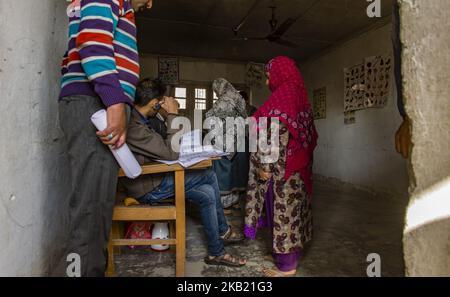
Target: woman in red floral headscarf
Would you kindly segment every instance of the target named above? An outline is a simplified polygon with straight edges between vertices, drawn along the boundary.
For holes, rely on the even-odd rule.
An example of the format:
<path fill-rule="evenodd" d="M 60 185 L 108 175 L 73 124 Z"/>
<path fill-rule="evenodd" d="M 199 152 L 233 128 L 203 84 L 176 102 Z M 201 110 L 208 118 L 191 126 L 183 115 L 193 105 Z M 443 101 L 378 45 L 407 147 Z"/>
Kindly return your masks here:
<path fill-rule="evenodd" d="M 312 222 L 311 203 L 312 181 L 312 167 L 313 153 L 317 143 L 317 137 L 311 106 L 308 99 L 303 79 L 293 59 L 281 56 L 270 61 L 266 67 L 268 78 L 268 84 L 272 94 L 266 103 L 253 115 L 261 125 L 261 118 L 266 118 L 269 124 L 271 118 L 278 118 L 280 123 L 279 138 L 279 158 L 268 164 L 264 163 L 264 154 L 259 151 L 251 155 L 250 174 L 246 207 L 245 228 L 245 233 L 248 238 L 255 239 L 257 229 L 263 225 L 262 214 L 264 207 L 267 218 L 267 223 L 272 232 L 273 242 L 272 247 L 273 251 L 272 255 L 277 269 L 264 269 L 264 275 L 269 276 L 290 276 L 296 274 L 298 263 L 303 247 L 312 237 Z M 260 132 L 268 127 L 259 125 Z"/>

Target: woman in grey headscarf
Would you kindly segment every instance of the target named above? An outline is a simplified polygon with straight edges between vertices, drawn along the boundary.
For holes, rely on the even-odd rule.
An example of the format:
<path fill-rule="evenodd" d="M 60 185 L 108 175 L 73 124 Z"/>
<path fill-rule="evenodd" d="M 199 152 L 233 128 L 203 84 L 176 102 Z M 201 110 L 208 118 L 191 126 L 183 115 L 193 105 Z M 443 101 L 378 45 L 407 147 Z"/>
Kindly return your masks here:
<path fill-rule="evenodd" d="M 218 178 L 222 199 L 222 203 L 225 209 L 231 207 L 239 202 L 239 192 L 246 190 L 248 180 L 249 164 L 249 155 L 245 152 L 235 152 L 213 163 L 213 168 Z M 216 94 L 218 98 L 212 109 L 205 114 L 207 118 L 215 117 L 222 121 L 223 127 L 223 147 L 218 148 L 226 151 L 226 139 L 234 138 L 235 150 L 237 150 L 238 138 L 238 134 L 234 133 L 234 129 L 226 129 L 226 118 L 236 118 L 240 117 L 246 119 L 247 117 L 245 101 L 233 85 L 223 78 L 217 78 L 213 84 L 213 90 Z M 245 137 L 245 134 L 241 136 Z"/>
<path fill-rule="evenodd" d="M 217 78 L 213 83 L 213 90 L 216 94 L 219 100 L 217 100 L 212 109 L 207 112 L 207 117 L 217 117 L 223 119 L 227 117 L 239 117 L 247 118 L 246 109 L 246 104 L 244 99 L 234 87 L 230 82 L 223 78 Z"/>

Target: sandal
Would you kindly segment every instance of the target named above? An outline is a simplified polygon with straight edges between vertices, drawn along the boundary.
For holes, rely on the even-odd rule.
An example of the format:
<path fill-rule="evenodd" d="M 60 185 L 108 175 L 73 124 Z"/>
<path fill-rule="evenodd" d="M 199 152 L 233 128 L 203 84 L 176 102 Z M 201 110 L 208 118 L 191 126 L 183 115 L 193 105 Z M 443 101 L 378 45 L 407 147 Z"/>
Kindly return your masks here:
<path fill-rule="evenodd" d="M 245 238 L 243 234 L 238 233 L 234 232 L 231 225 L 225 235 L 224 234 L 221 238 L 223 241 L 225 245 L 234 244 L 242 242 Z"/>
<path fill-rule="evenodd" d="M 233 214 L 231 213 L 233 213 L 231 209 L 225 209 L 223 210 L 225 215 L 228 216 Z"/>
<path fill-rule="evenodd" d="M 229 254 L 226 254 L 212 258 L 208 256 L 204 259 L 204 262 L 208 265 L 220 266 L 235 267 L 242 267 L 246 265 L 247 261 L 243 259 L 239 259 Z M 244 261 L 244 263 L 241 262 Z"/>

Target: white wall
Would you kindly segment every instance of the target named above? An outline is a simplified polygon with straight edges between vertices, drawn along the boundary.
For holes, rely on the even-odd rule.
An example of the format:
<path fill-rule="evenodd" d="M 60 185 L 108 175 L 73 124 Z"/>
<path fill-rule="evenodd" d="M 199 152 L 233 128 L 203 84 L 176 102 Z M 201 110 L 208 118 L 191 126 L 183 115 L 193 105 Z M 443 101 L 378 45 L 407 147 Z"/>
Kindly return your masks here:
<path fill-rule="evenodd" d="M 0 256 L 0 276 L 37 276 L 46 275 L 52 270 L 60 250 L 64 245 L 64 215 L 66 196 L 65 189 L 66 181 L 62 180 L 66 166 L 57 140 L 60 135 L 57 128 L 57 97 L 59 90 L 60 65 L 66 42 L 66 2 L 59 0 L 22 0 L 18 1 L 0 0 L 0 97 L 1 101 L 0 114 L 0 171 L 2 175 L 0 179 L 0 241 L 2 245 Z"/>
<path fill-rule="evenodd" d="M 391 24 L 385 26 L 366 33 L 334 49 L 319 57 L 309 60 L 301 67 L 312 102 L 312 91 L 317 88 L 327 86 L 327 119 L 316 121 L 319 137 L 319 143 L 316 151 L 314 169 L 316 174 L 338 179 L 355 185 L 382 191 L 405 193 L 407 189 L 407 177 L 405 161 L 396 153 L 394 143 L 394 135 L 401 122 L 401 118 L 397 109 L 395 88 L 394 84 L 388 104 L 385 108 L 364 110 L 356 112 L 356 123 L 352 125 L 344 125 L 343 104 L 344 82 L 343 69 L 362 62 L 365 57 L 387 53 L 392 53 L 391 32 Z"/>
<path fill-rule="evenodd" d="M 213 82 L 216 78 L 223 77 L 233 83 L 240 84 L 245 84 L 246 64 L 241 62 L 225 61 L 180 57 L 179 67 L 180 75 L 180 81 Z M 158 56 L 145 54 L 142 55 L 140 60 L 141 66 L 141 77 L 143 78 L 147 77 L 154 78 L 158 77 Z M 262 88 L 251 87 L 252 98 L 252 102 L 255 106 L 259 106 L 269 97 L 269 89 L 265 86 L 260 87 Z"/>

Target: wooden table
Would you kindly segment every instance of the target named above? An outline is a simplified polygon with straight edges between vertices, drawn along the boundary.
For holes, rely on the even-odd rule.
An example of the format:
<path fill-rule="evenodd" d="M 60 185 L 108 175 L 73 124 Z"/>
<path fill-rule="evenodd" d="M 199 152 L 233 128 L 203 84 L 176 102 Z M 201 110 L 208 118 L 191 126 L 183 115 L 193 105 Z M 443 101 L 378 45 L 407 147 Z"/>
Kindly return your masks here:
<path fill-rule="evenodd" d="M 167 244 L 176 246 L 176 277 L 184 276 L 185 272 L 186 227 L 185 210 L 185 170 L 202 170 L 212 167 L 212 161 L 216 159 L 209 159 L 194 165 L 188 168 L 185 168 L 178 164 L 173 165 L 169 165 L 158 163 L 147 164 L 142 166 L 142 175 L 165 173 L 169 173 L 173 172 L 175 175 L 175 206 L 162 206 L 158 207 L 146 206 L 133 206 L 127 207 L 123 205 L 119 205 L 114 208 L 113 219 L 113 226 L 108 247 L 109 251 L 109 261 L 107 275 L 111 276 L 115 274 L 114 261 L 114 246 L 141 245 Z M 117 226 L 119 222 L 130 221 L 175 221 L 175 238 L 164 240 L 121 239 L 119 229 Z M 119 170 L 119 177 L 125 177 L 123 170 Z"/>

